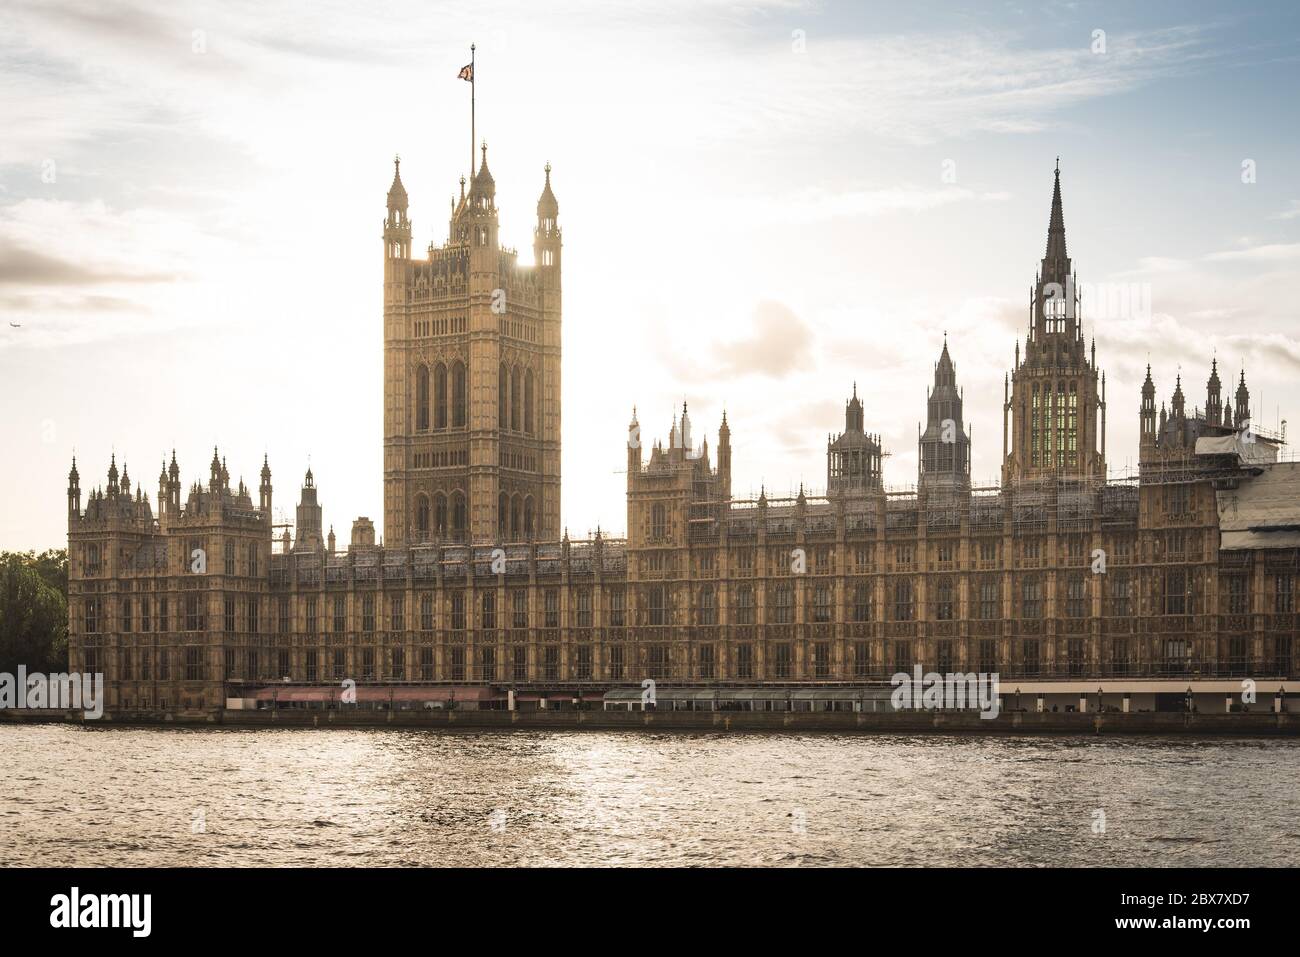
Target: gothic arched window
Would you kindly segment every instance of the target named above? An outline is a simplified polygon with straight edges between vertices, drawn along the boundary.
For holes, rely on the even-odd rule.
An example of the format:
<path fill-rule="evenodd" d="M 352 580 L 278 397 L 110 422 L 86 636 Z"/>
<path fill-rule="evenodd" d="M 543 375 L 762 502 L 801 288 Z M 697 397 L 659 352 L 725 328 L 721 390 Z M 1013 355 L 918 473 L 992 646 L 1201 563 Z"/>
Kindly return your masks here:
<path fill-rule="evenodd" d="M 505 365 L 501 364 L 499 368 L 498 395 L 498 429 L 503 430 L 508 429 L 508 373 Z"/>
<path fill-rule="evenodd" d="M 522 426 L 521 407 L 521 375 L 519 367 L 515 366 L 511 373 L 511 405 L 510 428 L 515 431 L 520 431 Z"/>
<path fill-rule="evenodd" d="M 652 507 L 651 514 L 651 525 L 650 534 L 652 539 L 661 539 L 667 536 L 667 514 L 666 507 L 662 504 L 656 504 Z"/>
<path fill-rule="evenodd" d="M 452 494 L 452 525 L 453 533 L 457 536 L 463 536 L 467 529 L 467 509 L 464 494 L 458 491 Z"/>
<path fill-rule="evenodd" d="M 530 368 L 525 374 L 524 397 L 524 414 L 523 419 L 524 431 L 529 434 L 534 433 L 534 375 Z"/>
<path fill-rule="evenodd" d="M 428 540 L 430 528 L 430 509 L 428 497 L 420 493 L 416 498 L 415 522 L 418 542 Z"/>
<path fill-rule="evenodd" d="M 427 431 L 429 427 L 429 375 L 428 368 L 422 364 L 417 367 L 416 376 L 415 400 L 416 406 L 416 431 Z"/>
<path fill-rule="evenodd" d="M 441 362 L 435 366 L 433 387 L 434 395 L 434 429 L 445 429 L 448 423 L 447 408 L 447 369 Z"/>
<path fill-rule="evenodd" d="M 448 531 L 448 510 L 446 497 L 442 493 L 438 493 L 435 497 L 434 512 L 434 527 L 438 537 L 444 537 Z"/>
<path fill-rule="evenodd" d="M 458 359 L 452 366 L 451 375 L 452 396 L 451 400 L 452 408 L 452 428 L 462 428 L 466 427 L 467 405 L 467 387 L 465 365 Z"/>

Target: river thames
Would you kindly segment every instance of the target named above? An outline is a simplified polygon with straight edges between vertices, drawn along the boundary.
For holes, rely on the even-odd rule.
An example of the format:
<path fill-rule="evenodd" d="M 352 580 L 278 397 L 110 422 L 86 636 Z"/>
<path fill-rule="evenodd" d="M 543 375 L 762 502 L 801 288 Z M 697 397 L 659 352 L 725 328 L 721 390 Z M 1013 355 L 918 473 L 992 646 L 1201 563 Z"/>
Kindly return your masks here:
<path fill-rule="evenodd" d="M 1300 853 L 1300 741 L 1265 739 L 810 735 L 562 732 L 454 733 L 413 730 L 92 729 L 60 725 L 4 726 L 0 738 L 9 768 L 0 800 L 0 835 L 9 865 L 252 866 L 765 865 L 769 866 L 1048 865 L 1285 865 Z"/>

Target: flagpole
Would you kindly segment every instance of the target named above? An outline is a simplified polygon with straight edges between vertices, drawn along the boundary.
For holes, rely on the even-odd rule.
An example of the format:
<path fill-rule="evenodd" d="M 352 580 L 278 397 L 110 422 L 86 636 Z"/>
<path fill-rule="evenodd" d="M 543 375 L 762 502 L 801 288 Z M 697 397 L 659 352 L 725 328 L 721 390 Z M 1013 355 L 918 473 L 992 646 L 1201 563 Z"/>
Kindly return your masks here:
<path fill-rule="evenodd" d="M 471 179 L 472 182 L 475 172 L 475 162 L 474 158 L 475 140 L 475 69 L 474 65 L 475 61 L 475 51 L 476 47 L 473 43 L 471 46 L 471 67 L 470 71 L 471 93 Z"/>

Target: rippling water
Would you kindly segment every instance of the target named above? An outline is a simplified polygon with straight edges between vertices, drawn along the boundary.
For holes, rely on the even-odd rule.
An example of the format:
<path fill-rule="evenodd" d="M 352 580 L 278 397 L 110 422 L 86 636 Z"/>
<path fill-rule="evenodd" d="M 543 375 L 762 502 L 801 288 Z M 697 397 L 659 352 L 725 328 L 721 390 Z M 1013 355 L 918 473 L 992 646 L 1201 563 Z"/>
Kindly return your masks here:
<path fill-rule="evenodd" d="M 1300 850 L 1300 741 L 1186 739 L 547 732 L 465 733 L 407 730 L 88 729 L 70 726 L 0 726 L 7 773 L 0 797 L 0 834 L 8 863 L 22 865 L 851 865 L 1282 865 Z M 1105 814 L 1105 833 L 1093 833 L 1099 810 Z"/>

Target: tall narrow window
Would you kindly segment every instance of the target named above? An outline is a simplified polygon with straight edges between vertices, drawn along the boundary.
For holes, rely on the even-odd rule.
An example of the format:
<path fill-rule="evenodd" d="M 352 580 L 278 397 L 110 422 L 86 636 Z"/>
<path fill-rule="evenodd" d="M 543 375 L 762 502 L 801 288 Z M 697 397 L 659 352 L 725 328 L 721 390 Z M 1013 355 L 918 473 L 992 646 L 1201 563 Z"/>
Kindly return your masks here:
<path fill-rule="evenodd" d="M 428 539 L 430 528 L 430 513 L 429 500 L 424 494 L 417 495 L 416 518 L 417 541 L 424 541 Z"/>
<path fill-rule="evenodd" d="M 529 434 L 534 434 L 534 377 L 531 369 L 525 372 L 524 397 L 524 431 Z"/>
<path fill-rule="evenodd" d="M 462 536 L 467 528 L 467 510 L 464 495 L 457 491 L 452 497 L 452 523 L 453 533 L 458 536 Z"/>
<path fill-rule="evenodd" d="M 465 365 L 458 360 L 453 364 L 451 372 L 452 398 L 452 428 L 464 428 L 466 424 L 467 387 Z"/>
<path fill-rule="evenodd" d="M 894 593 L 894 621 L 910 621 L 914 619 L 913 591 L 911 579 L 900 579 L 895 582 Z"/>
<path fill-rule="evenodd" d="M 661 504 L 654 504 L 651 510 L 651 532 L 650 537 L 655 540 L 664 539 L 667 535 L 667 511 L 665 505 Z"/>
<path fill-rule="evenodd" d="M 854 586 L 853 596 L 852 621 L 857 622 L 867 622 L 873 620 L 873 605 L 871 589 L 869 585 L 864 583 L 859 583 Z"/>
<path fill-rule="evenodd" d="M 1065 385 L 1060 381 L 1057 385 L 1056 400 L 1056 426 L 1057 430 L 1056 449 L 1056 463 L 1058 467 L 1063 467 L 1065 463 L 1066 433 L 1066 404 Z"/>
<path fill-rule="evenodd" d="M 498 386 L 498 429 L 503 430 L 508 429 L 508 373 L 505 365 L 501 363 L 499 367 Z"/>
<path fill-rule="evenodd" d="M 434 505 L 434 529 L 438 537 L 445 537 L 449 530 L 447 498 L 441 493 L 435 494 Z"/>
<path fill-rule="evenodd" d="M 1034 467 L 1040 464 L 1040 434 L 1039 423 L 1040 401 L 1039 389 L 1037 384 L 1032 384 L 1031 413 L 1031 463 Z"/>
<path fill-rule="evenodd" d="M 447 371 L 444 364 L 440 363 L 435 366 L 433 379 L 434 429 L 445 429 L 448 423 L 447 408 Z"/>
<path fill-rule="evenodd" d="M 1071 465 L 1077 465 L 1078 433 L 1078 390 L 1077 383 L 1071 383 L 1070 387 L 1068 411 L 1068 460 Z"/>
<path fill-rule="evenodd" d="M 511 405 L 510 428 L 515 431 L 520 431 L 522 427 L 521 404 L 522 397 L 521 374 L 519 367 L 515 365 L 511 374 Z"/>
<path fill-rule="evenodd" d="M 428 368 L 422 364 L 417 367 L 415 396 L 416 410 L 416 431 L 427 431 L 429 427 L 429 375 Z"/>

